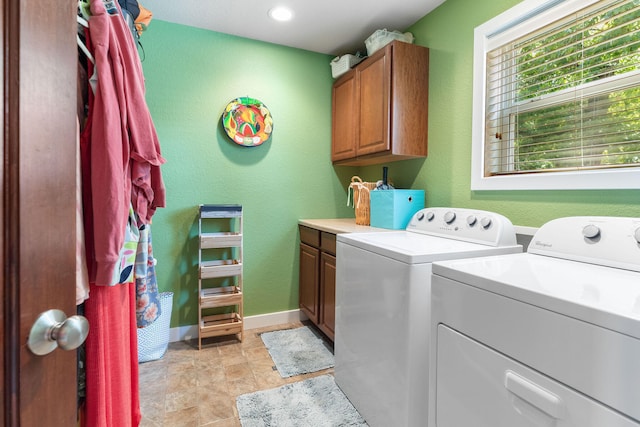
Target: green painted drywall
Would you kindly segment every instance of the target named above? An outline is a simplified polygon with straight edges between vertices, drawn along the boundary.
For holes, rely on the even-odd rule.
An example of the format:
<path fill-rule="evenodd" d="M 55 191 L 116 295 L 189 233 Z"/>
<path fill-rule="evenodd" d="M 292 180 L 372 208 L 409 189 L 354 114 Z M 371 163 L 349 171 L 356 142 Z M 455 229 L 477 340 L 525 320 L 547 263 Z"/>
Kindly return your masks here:
<path fill-rule="evenodd" d="M 447 206 L 468 207 L 499 212 L 510 218 L 515 224 L 536 227 L 553 218 L 576 215 L 615 215 L 640 217 L 640 190 L 508 191 L 472 192 L 470 188 L 473 52 L 473 36 L 474 28 L 517 4 L 519 0 L 446 0 L 442 5 L 421 19 L 409 29 L 415 35 L 416 43 L 430 48 L 429 92 L 429 154 L 427 159 L 389 163 L 389 177 L 398 188 L 418 188 L 427 190 L 427 206 Z M 370 166 L 360 171 L 365 180 L 381 179 L 381 166 Z"/>
<path fill-rule="evenodd" d="M 167 194 L 167 207 L 158 209 L 152 224 L 154 253 L 158 261 L 157 272 L 160 291 L 174 291 L 172 327 L 197 324 L 197 205 L 202 204 L 229 203 L 242 204 L 244 209 L 244 313 L 249 316 L 298 308 L 298 264 L 297 221 L 301 218 L 353 217 L 353 210 L 346 207 L 346 188 L 354 168 L 334 169 L 330 161 L 331 86 L 330 57 L 324 55 L 154 20 L 141 39 L 144 50 L 143 67 L 146 81 L 147 101 L 158 133 L 166 163 L 162 168 Z M 275 121 L 271 140 L 260 146 L 248 148 L 237 145 L 227 138 L 220 125 L 220 117 L 226 104 L 241 95 L 260 99 L 269 109 Z"/>

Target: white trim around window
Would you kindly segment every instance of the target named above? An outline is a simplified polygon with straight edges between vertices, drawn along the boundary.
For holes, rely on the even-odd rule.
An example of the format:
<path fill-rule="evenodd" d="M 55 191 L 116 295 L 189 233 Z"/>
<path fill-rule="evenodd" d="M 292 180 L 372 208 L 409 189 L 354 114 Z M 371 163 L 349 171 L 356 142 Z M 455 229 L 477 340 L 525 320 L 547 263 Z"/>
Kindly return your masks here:
<path fill-rule="evenodd" d="M 485 145 L 496 141 L 487 141 L 487 115 L 485 102 L 487 101 L 487 52 L 510 41 L 527 34 L 556 20 L 560 17 L 568 16 L 599 1 L 597 0 L 526 0 L 475 29 L 473 101 L 471 190 L 546 190 L 569 189 L 640 189 L 640 167 L 572 170 L 537 173 L 499 174 L 491 174 L 486 170 Z M 501 155 L 504 159 L 508 159 L 514 154 L 506 148 Z"/>

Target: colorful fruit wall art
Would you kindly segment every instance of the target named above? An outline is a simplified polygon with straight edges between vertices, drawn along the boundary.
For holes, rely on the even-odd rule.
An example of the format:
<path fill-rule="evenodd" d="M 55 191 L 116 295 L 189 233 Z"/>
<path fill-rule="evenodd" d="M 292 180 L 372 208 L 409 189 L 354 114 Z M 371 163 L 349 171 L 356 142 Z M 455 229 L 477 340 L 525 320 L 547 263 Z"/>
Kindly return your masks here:
<path fill-rule="evenodd" d="M 222 123 L 226 133 L 234 142 L 242 146 L 252 147 L 261 145 L 269 139 L 273 128 L 273 120 L 269 111 L 265 105 L 260 101 L 256 99 L 247 97 L 241 97 L 233 100 L 226 106 L 222 118 Z"/>

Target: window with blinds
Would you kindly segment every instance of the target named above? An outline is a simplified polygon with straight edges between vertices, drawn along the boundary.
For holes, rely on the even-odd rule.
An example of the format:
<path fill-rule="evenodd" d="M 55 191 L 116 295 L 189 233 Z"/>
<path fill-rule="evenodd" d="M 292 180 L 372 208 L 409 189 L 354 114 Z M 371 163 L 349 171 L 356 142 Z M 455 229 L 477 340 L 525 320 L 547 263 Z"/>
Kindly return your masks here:
<path fill-rule="evenodd" d="M 549 2 L 528 1 L 529 6 L 539 6 L 521 16 L 510 17 L 516 22 L 484 36 L 482 81 L 484 88 L 482 111 L 477 113 L 483 115 L 481 179 L 514 175 L 555 175 L 577 172 L 599 171 L 598 176 L 605 172 L 627 168 L 637 174 L 640 167 L 640 0 L 556 1 Z M 640 188 L 640 175 L 634 175 L 637 182 L 623 184 L 618 188 Z M 600 188 L 590 183 L 586 186 L 568 184 L 557 188 Z M 548 176 L 543 187 L 554 188 L 554 179 Z M 539 188 L 529 183 L 528 188 Z M 476 62 L 478 44 L 476 39 Z"/>

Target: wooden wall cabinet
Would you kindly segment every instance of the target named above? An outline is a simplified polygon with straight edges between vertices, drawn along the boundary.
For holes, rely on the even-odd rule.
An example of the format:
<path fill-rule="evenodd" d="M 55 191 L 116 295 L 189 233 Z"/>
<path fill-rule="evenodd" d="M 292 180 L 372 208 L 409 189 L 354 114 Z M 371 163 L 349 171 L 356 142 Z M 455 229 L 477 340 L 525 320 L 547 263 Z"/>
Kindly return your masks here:
<path fill-rule="evenodd" d="M 336 235 L 300 225 L 300 236 L 299 308 L 329 339 L 334 340 L 335 320 L 335 307 Z"/>
<path fill-rule="evenodd" d="M 334 164 L 356 166 L 368 165 L 427 156 L 428 114 L 428 86 L 429 52 L 428 48 L 398 41 L 394 41 L 378 51 L 334 82 L 332 94 L 332 160 Z"/>

